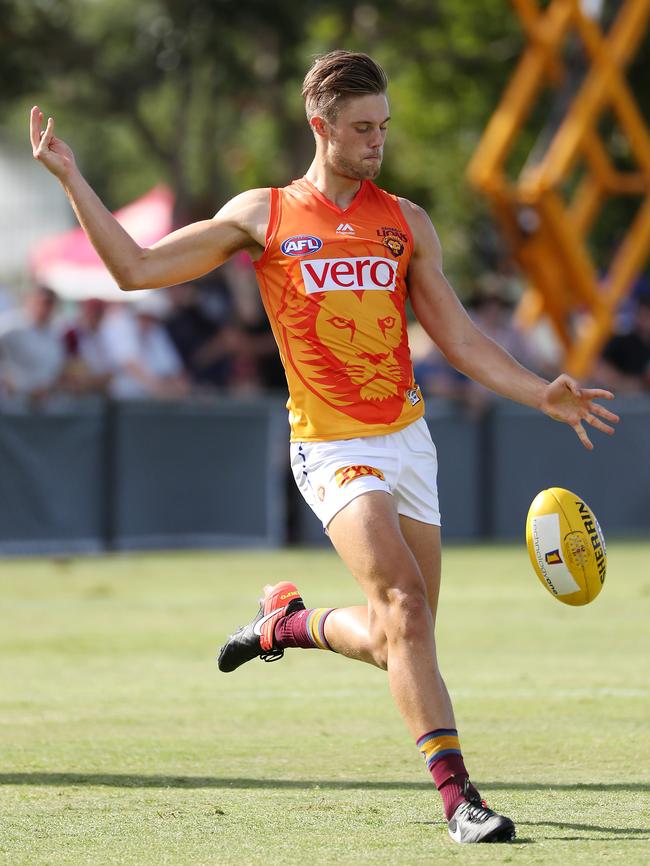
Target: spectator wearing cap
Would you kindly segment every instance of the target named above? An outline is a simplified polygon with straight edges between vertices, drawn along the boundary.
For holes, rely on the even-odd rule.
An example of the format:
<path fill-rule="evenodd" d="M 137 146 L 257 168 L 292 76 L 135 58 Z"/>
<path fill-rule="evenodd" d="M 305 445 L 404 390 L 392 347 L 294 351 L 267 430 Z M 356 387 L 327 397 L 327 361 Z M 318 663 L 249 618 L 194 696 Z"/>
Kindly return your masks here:
<path fill-rule="evenodd" d="M 58 390 L 65 364 L 65 352 L 59 336 L 53 324 L 53 319 L 58 299 L 55 293 L 47 287 L 38 286 L 27 294 L 22 307 L 3 313 L 0 317 L 0 393 L 6 396 L 16 395 L 35 400 L 41 400 Z"/>
<path fill-rule="evenodd" d="M 146 293 L 132 302 L 111 310 L 104 318 L 101 329 L 113 372 L 109 387 L 110 396 L 120 399 L 172 399 L 182 397 L 189 393 L 189 383 L 183 369 L 182 362 L 162 322 L 169 308 L 169 303 L 163 291 L 159 290 Z"/>

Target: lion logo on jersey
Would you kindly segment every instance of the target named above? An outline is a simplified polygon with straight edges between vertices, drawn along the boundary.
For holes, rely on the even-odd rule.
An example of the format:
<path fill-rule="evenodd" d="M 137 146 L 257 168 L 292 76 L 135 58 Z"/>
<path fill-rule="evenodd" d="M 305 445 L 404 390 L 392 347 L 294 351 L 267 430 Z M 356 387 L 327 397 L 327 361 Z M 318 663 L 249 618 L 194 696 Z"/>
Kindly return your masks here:
<path fill-rule="evenodd" d="M 404 252 L 405 247 L 403 242 L 399 238 L 392 236 L 386 236 L 384 239 L 384 244 L 389 250 L 394 257 L 400 257 Z"/>
<path fill-rule="evenodd" d="M 395 353 L 401 342 L 403 332 L 402 323 L 390 294 L 371 291 L 351 292 L 334 292 L 320 305 L 315 324 L 315 332 L 325 350 L 335 358 L 352 383 L 358 387 L 360 399 L 381 401 L 398 394 L 398 385 L 402 377 L 402 370 Z"/>
<path fill-rule="evenodd" d="M 390 423 L 398 418 L 404 407 L 406 390 L 411 386 L 411 369 L 404 313 L 395 303 L 394 292 L 367 290 L 333 291 L 316 293 L 306 296 L 298 293 L 290 280 L 280 318 L 287 353 L 294 369 L 308 388 L 327 403 L 355 419 L 369 423 Z"/>

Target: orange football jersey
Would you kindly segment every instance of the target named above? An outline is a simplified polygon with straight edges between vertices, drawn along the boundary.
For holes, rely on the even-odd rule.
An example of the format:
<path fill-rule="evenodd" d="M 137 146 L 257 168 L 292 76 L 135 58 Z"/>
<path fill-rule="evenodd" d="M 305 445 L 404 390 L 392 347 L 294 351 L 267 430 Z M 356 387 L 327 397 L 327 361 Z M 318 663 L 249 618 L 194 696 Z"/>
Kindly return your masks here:
<path fill-rule="evenodd" d="M 348 208 L 341 210 L 304 177 L 281 189 L 272 189 L 269 222 L 264 253 L 255 264 L 261 294 L 281 355 L 289 387 L 288 407 L 292 441 L 317 441 L 381 435 L 399 430 L 423 415 L 424 407 L 421 394 L 414 381 L 407 336 L 406 303 L 406 274 L 414 241 L 396 198 L 365 180 Z"/>

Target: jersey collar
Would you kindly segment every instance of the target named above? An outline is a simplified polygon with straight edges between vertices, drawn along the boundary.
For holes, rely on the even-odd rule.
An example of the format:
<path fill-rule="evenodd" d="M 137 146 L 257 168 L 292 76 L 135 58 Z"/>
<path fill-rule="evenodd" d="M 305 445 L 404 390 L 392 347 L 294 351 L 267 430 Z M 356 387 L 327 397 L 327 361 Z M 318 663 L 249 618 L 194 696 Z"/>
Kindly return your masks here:
<path fill-rule="evenodd" d="M 347 208 L 343 209 L 339 207 L 329 199 L 313 184 L 305 177 L 303 176 L 300 181 L 307 186 L 310 193 L 324 205 L 339 215 L 348 215 L 359 207 L 366 195 L 368 184 L 368 180 L 363 180 L 359 189 Z"/>

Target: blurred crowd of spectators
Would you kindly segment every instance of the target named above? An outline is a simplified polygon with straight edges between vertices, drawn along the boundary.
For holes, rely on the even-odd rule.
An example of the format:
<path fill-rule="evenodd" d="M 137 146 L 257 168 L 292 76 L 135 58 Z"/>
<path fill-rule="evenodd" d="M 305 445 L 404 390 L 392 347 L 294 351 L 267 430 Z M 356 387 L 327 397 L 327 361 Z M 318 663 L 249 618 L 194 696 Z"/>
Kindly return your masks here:
<path fill-rule="evenodd" d="M 49 288 L 38 286 L 24 296 L 22 304 L 13 307 L 7 294 L 0 296 L 0 400 L 19 400 L 35 405 L 54 395 L 104 395 L 121 399 L 172 399 L 211 393 L 252 394 L 276 390 L 287 392 L 284 376 L 248 257 L 239 257 L 205 280 L 147 293 L 137 293 L 124 302 L 108 303 L 93 297 L 76 303 L 60 300 Z M 514 324 L 513 313 L 519 288 L 509 273 L 488 273 L 478 283 L 467 305 L 470 314 L 481 330 L 509 351 L 521 363 L 549 379 L 559 374 L 561 358 L 549 330 L 542 325 L 522 333 Z M 640 282 L 635 294 L 622 309 L 619 332 L 609 340 L 591 380 L 623 394 L 650 392 L 650 290 Z M 452 368 L 415 321 L 408 327 L 416 378 L 426 396 L 436 396 L 458 401 L 471 414 L 481 415 L 493 395 Z"/>
<path fill-rule="evenodd" d="M 501 345 L 519 362 L 550 381 L 562 372 L 562 353 L 548 323 L 543 319 L 531 328 L 524 330 L 517 327 L 514 314 L 517 300 L 521 294 L 521 286 L 517 284 L 517 278 L 510 272 L 488 272 L 478 282 L 466 305 L 470 316 L 482 331 Z M 615 332 L 606 344 L 587 384 L 609 388 L 619 395 L 650 393 L 650 286 L 643 276 L 637 281 L 633 293 L 622 306 L 616 321 Z M 494 396 L 484 388 L 468 379 L 450 366 L 442 355 L 432 344 L 418 323 L 410 325 L 410 339 L 416 379 L 425 394 L 452 399 L 464 406 L 470 415 L 481 415 Z"/>
<path fill-rule="evenodd" d="M 286 387 L 273 336 L 263 310 L 250 263 L 238 260 L 206 280 L 130 296 L 123 302 L 109 303 L 93 297 L 74 303 L 60 300 L 48 287 L 37 286 L 25 295 L 21 306 L 0 310 L 0 398 L 38 403 L 55 395 L 104 395 L 121 399 L 171 399 L 218 392 L 236 394 L 262 392 Z"/>

